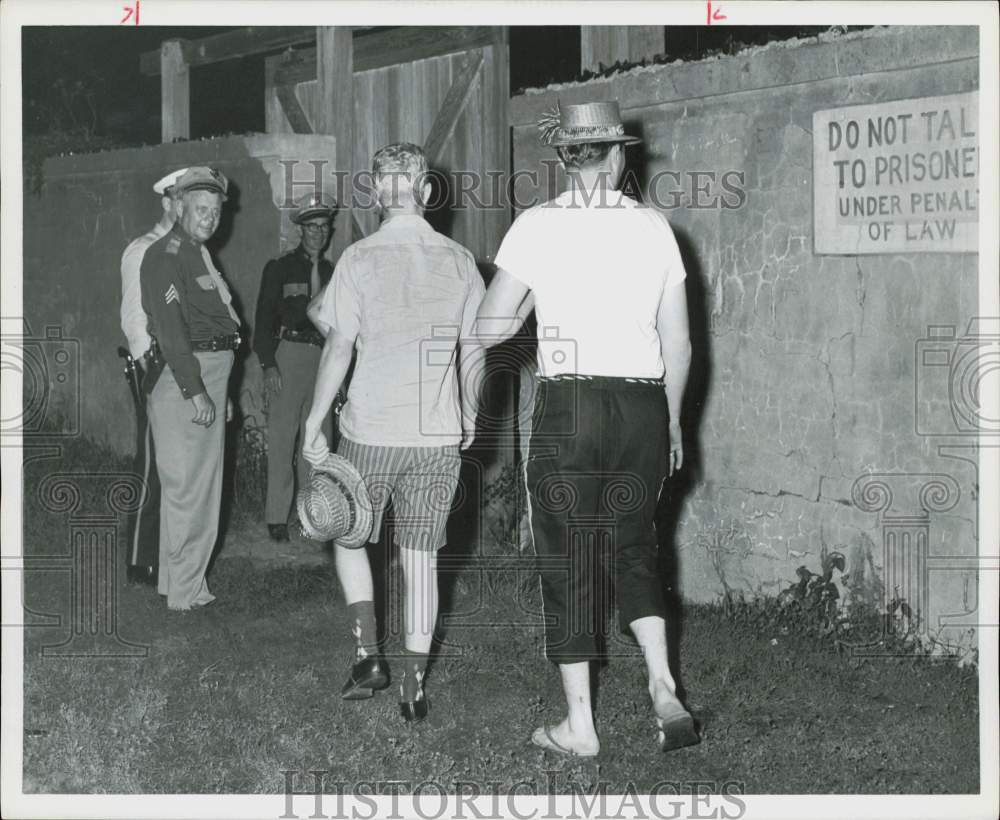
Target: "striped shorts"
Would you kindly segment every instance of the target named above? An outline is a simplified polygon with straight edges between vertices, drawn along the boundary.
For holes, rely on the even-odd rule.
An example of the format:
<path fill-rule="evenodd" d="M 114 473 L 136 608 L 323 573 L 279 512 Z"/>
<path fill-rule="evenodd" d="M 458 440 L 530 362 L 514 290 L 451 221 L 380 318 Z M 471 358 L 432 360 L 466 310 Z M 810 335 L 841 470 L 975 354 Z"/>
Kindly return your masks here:
<path fill-rule="evenodd" d="M 396 543 L 403 548 L 421 551 L 436 551 L 446 544 L 446 527 L 458 481 L 461 459 L 458 445 L 438 447 L 397 447 L 360 444 L 342 436 L 336 452 L 351 461 L 361 474 L 370 493 L 374 515 L 374 523 L 369 542 L 379 541 L 384 513 L 391 498 L 393 506 L 393 529 Z"/>

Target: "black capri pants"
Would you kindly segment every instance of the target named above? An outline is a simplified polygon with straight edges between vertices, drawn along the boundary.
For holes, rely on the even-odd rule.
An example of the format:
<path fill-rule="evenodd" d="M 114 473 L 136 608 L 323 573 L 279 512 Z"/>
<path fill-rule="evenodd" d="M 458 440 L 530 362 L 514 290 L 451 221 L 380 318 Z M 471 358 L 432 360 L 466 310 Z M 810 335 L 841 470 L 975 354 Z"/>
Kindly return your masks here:
<path fill-rule="evenodd" d="M 591 660 L 599 655 L 596 594 L 607 587 L 595 583 L 595 572 L 601 566 L 612 582 L 622 631 L 633 621 L 646 616 L 664 617 L 663 591 L 657 570 L 658 544 L 654 521 L 657 504 L 667 470 L 667 405 L 662 380 L 580 376 L 539 378 L 526 470 L 530 522 L 541 585 L 545 624 L 545 655 L 552 663 L 563 664 Z"/>

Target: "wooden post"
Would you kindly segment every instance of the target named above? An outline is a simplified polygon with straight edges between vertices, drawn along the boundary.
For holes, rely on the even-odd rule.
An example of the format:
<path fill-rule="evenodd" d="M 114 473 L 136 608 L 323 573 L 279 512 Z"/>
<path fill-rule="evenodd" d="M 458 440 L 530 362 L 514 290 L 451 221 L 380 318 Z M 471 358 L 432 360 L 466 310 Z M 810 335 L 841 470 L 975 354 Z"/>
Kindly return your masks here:
<path fill-rule="evenodd" d="M 190 73 L 184 53 L 184 43 L 180 40 L 169 40 L 162 43 L 160 52 L 161 68 L 161 141 L 168 144 L 176 139 L 190 139 Z"/>
<path fill-rule="evenodd" d="M 599 71 L 599 65 L 610 66 L 619 61 L 636 62 L 650 58 L 665 51 L 665 26 L 581 26 L 581 70 Z"/>
<path fill-rule="evenodd" d="M 354 230 L 351 209 L 353 189 L 351 176 L 353 172 L 354 128 L 353 36 L 350 27 L 324 26 L 316 28 L 317 62 L 317 99 L 314 124 L 316 133 L 333 135 L 336 139 L 336 170 L 339 175 L 336 193 L 339 207 L 334 226 L 335 230 L 332 247 L 335 260 L 353 240 Z"/>

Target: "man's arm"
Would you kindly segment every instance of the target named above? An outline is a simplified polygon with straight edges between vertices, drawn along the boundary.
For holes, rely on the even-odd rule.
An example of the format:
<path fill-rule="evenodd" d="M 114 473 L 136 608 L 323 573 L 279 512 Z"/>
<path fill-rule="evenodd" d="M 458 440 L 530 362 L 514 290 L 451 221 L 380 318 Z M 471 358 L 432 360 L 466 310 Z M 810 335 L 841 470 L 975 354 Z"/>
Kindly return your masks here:
<path fill-rule="evenodd" d="M 680 469 L 683 463 L 683 445 L 681 431 L 681 419 L 683 399 L 688 377 L 691 359 L 691 350 L 685 282 L 681 280 L 678 284 L 665 285 L 657 313 L 656 326 L 660 341 L 661 353 L 665 368 L 664 382 L 669 415 L 670 452 L 668 462 L 669 475 Z"/>
<path fill-rule="evenodd" d="M 311 299 L 307 307 L 307 316 L 324 338 L 328 338 L 332 326 L 321 318 L 321 307 L 328 285 L 319 290 Z"/>
<path fill-rule="evenodd" d="M 266 264 L 262 274 L 256 307 L 254 321 L 253 348 L 263 369 L 276 366 L 275 353 L 276 347 L 274 338 L 275 321 L 281 297 L 281 274 L 276 260 L 272 259 Z"/>
<path fill-rule="evenodd" d="M 458 374 L 462 433 L 460 449 L 464 450 L 471 446 L 475 436 L 477 418 L 484 374 L 485 348 L 474 334 L 477 312 L 485 296 L 482 278 L 472 259 L 467 270 L 469 289 L 463 311 L 459 340 Z"/>
<path fill-rule="evenodd" d="M 275 359 L 276 345 L 274 338 L 275 320 L 281 297 L 281 275 L 277 260 L 272 259 L 266 264 L 262 274 L 255 314 L 253 341 L 253 346 L 263 370 L 264 382 L 264 396 L 265 406 L 281 389 L 281 375 Z"/>
<path fill-rule="evenodd" d="M 312 403 L 304 428 L 303 439 L 303 455 L 312 463 L 316 464 L 323 460 L 329 451 L 325 437 L 321 431 L 322 422 L 329 412 L 333 401 L 345 377 L 350 364 L 355 340 L 344 336 L 335 331 L 331 335 L 327 336 L 318 368 Z"/>
<path fill-rule="evenodd" d="M 513 336 L 521 326 L 533 306 L 533 299 L 527 286 L 515 277 L 502 269 L 498 269 L 479 308 L 474 328 L 474 334 L 484 347 L 491 347 Z"/>

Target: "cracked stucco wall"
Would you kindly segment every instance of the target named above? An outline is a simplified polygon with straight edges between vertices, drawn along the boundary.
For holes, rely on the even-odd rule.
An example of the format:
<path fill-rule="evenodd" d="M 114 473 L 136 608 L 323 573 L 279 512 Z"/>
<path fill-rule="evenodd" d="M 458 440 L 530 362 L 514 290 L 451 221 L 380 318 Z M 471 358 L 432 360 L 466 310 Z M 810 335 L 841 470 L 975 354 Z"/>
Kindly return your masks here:
<path fill-rule="evenodd" d="M 960 335 L 977 311 L 977 256 L 973 254 L 818 256 L 812 250 L 812 114 L 818 109 L 971 91 L 978 87 L 978 33 L 974 28 L 914 28 L 881 30 L 700 62 L 639 69 L 624 76 L 527 93 L 511 100 L 516 171 L 539 171 L 539 182 L 521 175 L 515 188 L 520 203 L 547 198 L 561 185 L 542 166 L 554 153 L 539 146 L 535 121 L 556 104 L 618 98 L 628 132 L 643 136 L 638 173 L 648 200 L 648 184 L 661 171 L 742 172 L 746 199 L 741 208 L 692 208 L 690 186 L 682 205 L 666 211 L 686 258 L 696 372 L 692 373 L 693 408 L 685 422 L 693 437 L 688 487 L 673 486 L 682 499 L 674 531 L 681 592 L 687 599 L 710 601 L 721 593 L 719 558 L 730 587 L 773 594 L 793 581 L 797 565 L 818 571 L 821 548 L 843 550 L 857 567 L 867 549 L 883 576 L 893 575 L 883 551 L 884 536 L 905 516 L 921 516 L 920 487 L 940 473 L 955 480 L 956 503 L 912 523 L 914 539 L 922 532 L 928 539 L 929 629 L 976 622 L 960 614 L 975 608 L 975 574 L 965 559 L 976 554 L 976 460 L 964 441 L 915 434 L 916 345 L 931 325 L 956 325 Z M 879 474 L 892 493 L 891 507 L 880 511 L 858 504 L 851 490 L 858 476 Z M 899 590 L 910 598 L 919 597 L 916 589 Z M 737 538 L 720 537 L 735 526 Z"/>
<path fill-rule="evenodd" d="M 278 134 L 220 138 L 47 159 L 41 191 L 24 195 L 24 316 L 34 337 L 44 336 L 47 328 L 60 328 L 64 337 L 78 341 L 80 378 L 78 389 L 52 389 L 48 410 L 66 413 L 65 401 L 78 402 L 80 431 L 122 453 L 134 452 L 135 418 L 116 347 L 126 344 L 119 323 L 121 253 L 132 239 L 148 231 L 160 216 L 160 201 L 150 188 L 166 172 L 195 164 L 217 167 L 230 179 L 230 194 L 219 229 L 209 244 L 217 263 L 231 286 L 244 324 L 244 337 L 249 340 L 261 274 L 266 261 L 284 250 L 295 235 L 286 212 L 279 209 L 285 190 L 284 161 L 300 160 L 295 179 L 310 181 L 314 175 L 307 161 L 320 158 L 335 168 L 335 140 L 328 136 Z M 240 398 L 241 409 L 257 425 L 265 424 L 260 395 L 260 369 L 255 355 L 243 356 L 232 383 Z M 306 193 L 300 186 L 294 196 Z"/>

